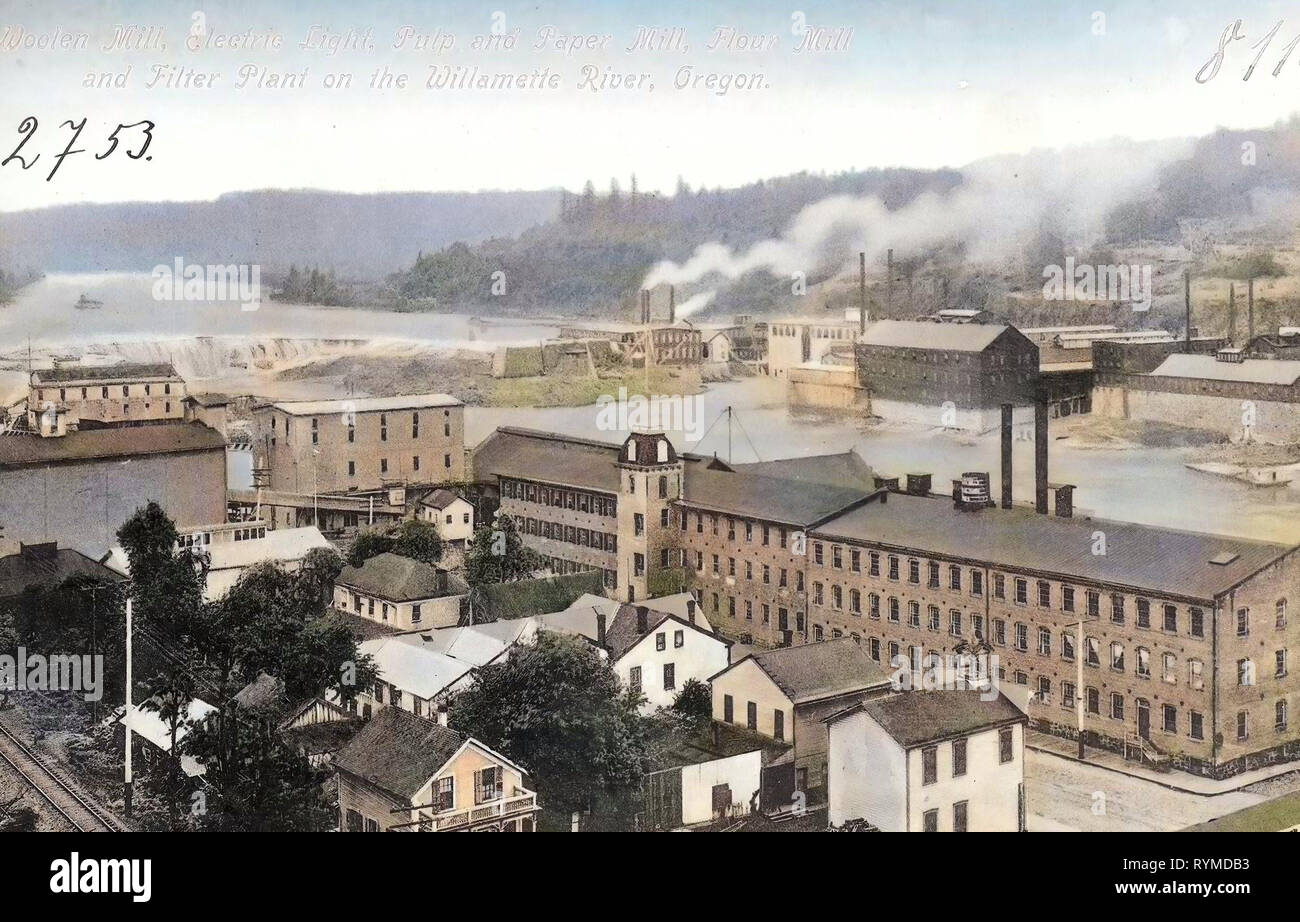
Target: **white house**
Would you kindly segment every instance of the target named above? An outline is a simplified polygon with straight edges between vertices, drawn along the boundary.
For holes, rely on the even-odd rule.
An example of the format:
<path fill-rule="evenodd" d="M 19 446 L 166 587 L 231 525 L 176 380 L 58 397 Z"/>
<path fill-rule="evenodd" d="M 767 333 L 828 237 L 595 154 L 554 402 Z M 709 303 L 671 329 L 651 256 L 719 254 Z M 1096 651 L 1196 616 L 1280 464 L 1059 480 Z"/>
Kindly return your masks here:
<path fill-rule="evenodd" d="M 452 657 L 397 635 L 390 635 L 369 640 L 358 645 L 359 653 L 371 655 L 379 675 L 374 687 L 360 689 L 352 705 L 364 717 L 370 717 L 377 708 L 393 707 L 446 724 L 447 704 L 454 695 L 468 687 L 472 681 L 474 668 L 472 663 Z"/>
<path fill-rule="evenodd" d="M 885 831 L 1024 831 L 1024 750 L 1025 714 L 1003 695 L 987 701 L 980 690 L 928 691 L 916 690 L 870 699 L 828 718 L 828 821 L 836 827 L 860 818 Z"/>
<path fill-rule="evenodd" d="M 335 581 L 335 608 L 401 630 L 455 626 L 459 622 L 461 602 L 469 590 L 460 578 L 441 568 L 392 553 L 382 553 L 364 561 L 360 567 L 346 566 Z"/>
<path fill-rule="evenodd" d="M 685 683 L 692 678 L 707 684 L 709 677 L 729 666 L 731 643 L 703 626 L 698 619 L 653 610 L 644 605 L 622 604 L 607 625 L 605 615 L 597 612 L 597 645 L 607 651 L 612 667 L 625 687 L 641 692 L 646 699 L 641 711 L 648 713 L 660 707 L 671 706 Z"/>
<path fill-rule="evenodd" d="M 292 572 L 297 569 L 309 552 L 315 549 L 331 549 L 332 545 L 315 526 L 269 529 L 264 521 L 230 522 L 180 532 L 180 545 L 206 557 L 207 575 L 204 591 L 204 601 L 213 601 L 225 595 L 248 568 L 261 563 L 277 563 Z M 116 544 L 102 561 L 104 565 L 125 575 L 129 575 L 129 562 L 124 549 Z"/>
<path fill-rule="evenodd" d="M 425 521 L 435 525 L 442 540 L 447 543 L 462 545 L 467 544 L 473 537 L 475 525 L 474 506 L 456 492 L 443 488 L 434 491 L 420 501 L 420 517 Z"/>

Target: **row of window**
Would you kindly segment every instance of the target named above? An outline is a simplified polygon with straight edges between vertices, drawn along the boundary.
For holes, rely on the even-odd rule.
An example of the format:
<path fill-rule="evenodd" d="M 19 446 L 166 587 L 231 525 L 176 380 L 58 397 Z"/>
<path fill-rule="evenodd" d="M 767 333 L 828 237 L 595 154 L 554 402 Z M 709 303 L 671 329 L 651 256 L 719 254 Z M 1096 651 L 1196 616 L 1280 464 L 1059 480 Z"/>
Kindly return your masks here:
<path fill-rule="evenodd" d="M 615 517 L 617 513 L 617 501 L 614 497 L 594 492 L 553 487 L 520 481 L 506 479 L 501 482 L 502 497 L 558 508 L 574 510 L 606 517 Z"/>
<path fill-rule="evenodd" d="M 128 398 L 131 394 L 130 385 L 121 385 L 121 395 Z M 101 386 L 101 399 L 110 397 L 110 386 Z M 152 392 L 152 385 L 146 382 L 143 386 L 143 396 L 150 396 Z M 60 401 L 67 401 L 67 388 L 58 388 Z M 89 399 L 88 387 L 80 387 L 80 399 Z M 163 392 L 166 396 L 172 394 L 171 383 L 163 383 Z M 38 389 L 38 400 L 43 401 L 46 399 L 45 389 Z"/>
<path fill-rule="evenodd" d="M 743 532 L 745 543 L 752 544 L 757 542 L 762 546 L 772 546 L 775 540 L 775 545 L 783 549 L 790 546 L 790 531 L 783 527 L 747 520 L 739 520 L 731 516 L 721 516 L 716 513 L 709 513 L 707 517 L 709 525 L 709 532 L 714 536 L 719 536 L 722 523 L 725 518 L 727 541 L 736 542 L 739 534 Z M 695 530 L 699 535 L 705 532 L 706 513 L 696 511 L 694 515 Z M 689 531 L 690 511 L 683 509 L 678 512 L 678 523 L 682 532 Z M 802 554 L 803 550 L 798 541 L 793 543 L 795 553 Z M 801 538 L 803 532 L 792 532 Z"/>
<path fill-rule="evenodd" d="M 675 673 L 675 663 L 664 663 L 662 667 L 662 688 L 666 691 L 676 690 Z M 643 691 L 642 676 L 642 666 L 634 666 L 629 669 L 629 687 L 632 692 L 639 693 Z M 679 636 L 684 632 L 676 631 Z M 676 643 L 675 646 L 681 646 L 681 643 Z M 662 646 L 656 648 L 663 650 Z M 658 636 L 662 639 L 662 633 Z"/>
<path fill-rule="evenodd" d="M 782 589 L 789 588 L 789 570 L 785 568 L 774 568 L 768 564 L 762 564 L 756 569 L 752 560 L 744 560 L 743 565 L 744 579 L 751 581 L 759 580 L 763 585 L 773 585 L 775 576 L 775 585 Z M 740 571 L 736 557 L 727 557 L 726 576 L 736 579 Z M 714 576 L 723 576 L 721 556 L 714 553 L 711 557 L 711 571 Z M 700 573 L 705 573 L 705 557 L 703 551 L 694 551 L 694 569 Z M 794 570 L 794 587 L 796 592 L 803 592 L 805 587 L 803 570 Z M 661 561 L 672 561 L 671 549 L 665 549 L 661 554 Z M 687 553 L 684 549 L 681 553 L 681 562 L 684 567 Z"/>
<path fill-rule="evenodd" d="M 776 707 L 773 711 L 773 738 L 779 741 L 785 741 L 785 714 L 783 710 Z M 758 706 L 756 702 L 748 701 L 746 709 L 746 727 L 752 731 L 758 731 Z M 723 695 L 723 722 L 735 724 L 734 700 L 732 695 Z"/>
<path fill-rule="evenodd" d="M 617 538 L 615 534 L 528 517 L 517 518 L 524 534 L 531 535 L 584 547 L 617 553 Z"/>
<path fill-rule="evenodd" d="M 711 594 L 713 614 L 720 616 L 724 614 L 733 620 L 738 618 L 738 599 L 734 596 L 726 596 L 726 612 L 723 611 L 722 598 L 719 593 L 715 592 Z M 790 631 L 789 609 L 779 605 L 776 610 L 778 631 Z M 760 603 L 758 610 L 759 621 L 765 626 L 770 626 L 772 619 L 772 607 L 767 603 Z M 745 599 L 743 603 L 743 619 L 752 623 L 755 619 L 755 608 L 753 600 Z M 804 615 L 800 612 L 796 612 L 795 621 L 795 630 L 801 634 L 804 630 Z"/>

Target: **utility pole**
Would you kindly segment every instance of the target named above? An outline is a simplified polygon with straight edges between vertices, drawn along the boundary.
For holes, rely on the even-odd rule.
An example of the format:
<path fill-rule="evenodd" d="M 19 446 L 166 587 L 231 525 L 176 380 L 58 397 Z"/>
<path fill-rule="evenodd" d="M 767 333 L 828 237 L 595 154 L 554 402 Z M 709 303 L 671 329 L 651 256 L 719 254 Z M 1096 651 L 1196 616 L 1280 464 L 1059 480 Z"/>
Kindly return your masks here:
<path fill-rule="evenodd" d="M 1185 288 L 1185 352 L 1191 353 L 1191 312 L 1190 289 L 1190 270 L 1185 270 L 1184 274 Z"/>
<path fill-rule="evenodd" d="M 1078 747 L 1077 754 L 1079 759 L 1083 761 L 1085 754 L 1084 731 L 1084 709 L 1083 661 L 1084 655 L 1083 620 L 1079 619 L 1076 623 L 1076 648 L 1075 652 L 1076 668 L 1076 687 L 1075 691 L 1077 728 L 1078 734 Z"/>
<path fill-rule="evenodd" d="M 1253 276 L 1248 282 L 1248 300 L 1247 347 L 1254 336 L 1254 310 L 1253 287 Z"/>
<path fill-rule="evenodd" d="M 129 589 L 125 605 L 126 640 L 125 645 L 125 705 L 127 717 L 131 714 L 133 693 L 132 682 L 132 654 L 133 604 Z M 132 732 L 128 723 L 124 720 L 125 761 L 124 766 L 124 813 L 129 818 L 132 814 L 132 790 L 133 786 L 132 763 Z"/>
<path fill-rule="evenodd" d="M 1230 286 L 1228 308 L 1228 339 L 1229 345 L 1235 345 L 1235 325 L 1236 321 L 1235 304 L 1235 283 L 1230 282 Z"/>

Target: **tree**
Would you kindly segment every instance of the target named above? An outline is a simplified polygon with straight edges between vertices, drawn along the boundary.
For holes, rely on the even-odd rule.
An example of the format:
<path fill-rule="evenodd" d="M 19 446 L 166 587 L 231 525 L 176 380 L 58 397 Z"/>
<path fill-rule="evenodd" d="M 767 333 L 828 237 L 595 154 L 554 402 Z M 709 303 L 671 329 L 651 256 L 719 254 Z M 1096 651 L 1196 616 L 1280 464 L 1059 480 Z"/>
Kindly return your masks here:
<path fill-rule="evenodd" d="M 708 727 L 712 719 L 712 698 L 709 686 L 692 677 L 686 681 L 670 709 L 676 718 L 681 721 L 684 730 L 689 733 L 699 732 Z"/>
<path fill-rule="evenodd" d="M 207 565 L 206 558 L 180 546 L 179 535 L 170 519 L 156 502 L 151 501 L 137 511 L 118 530 L 117 537 L 127 555 L 132 582 L 133 616 L 142 627 L 159 627 L 177 636 L 187 634 L 202 608 Z"/>
<path fill-rule="evenodd" d="M 434 566 L 440 561 L 443 551 L 442 541 L 436 527 L 432 524 L 421 519 L 411 518 L 404 521 L 396 528 L 392 553 L 421 561 Z"/>
<path fill-rule="evenodd" d="M 206 765 L 204 807 L 194 818 L 198 829 L 205 831 L 326 831 L 333 827 L 337 816 L 324 787 L 331 772 L 313 767 L 301 753 L 284 744 L 275 733 L 273 724 L 244 711 L 232 700 L 226 708 L 192 731 L 183 742 L 185 751 Z"/>
<path fill-rule="evenodd" d="M 190 705 L 195 698 L 195 682 L 193 676 L 182 667 L 177 666 L 158 673 L 149 684 L 149 697 L 139 706 L 144 710 L 156 712 L 168 730 L 170 744 L 167 760 L 167 773 L 165 789 L 168 811 L 169 827 L 170 831 L 179 831 L 179 800 L 182 794 L 180 763 L 181 755 L 179 736 L 183 730 L 188 730 L 192 726 L 189 716 Z"/>
<path fill-rule="evenodd" d="M 449 724 L 509 756 L 527 769 L 537 784 L 544 828 L 568 829 L 571 813 L 596 808 L 597 822 L 625 820 L 640 783 L 647 753 L 646 724 L 637 712 L 642 697 L 624 691 L 608 662 L 584 639 L 543 631 L 532 645 L 519 648 L 505 661 L 480 668 L 472 686 L 452 702 Z"/>
<path fill-rule="evenodd" d="M 480 527 L 475 533 L 465 553 L 465 577 L 472 589 L 492 584 L 511 582 L 529 577 L 541 567 L 541 559 L 535 552 L 525 546 L 512 517 L 498 513 L 493 524 Z"/>
<path fill-rule="evenodd" d="M 350 549 L 347 561 L 350 566 L 359 567 L 368 559 L 391 551 L 395 543 L 394 538 L 383 529 L 369 529 L 359 532 Z"/>

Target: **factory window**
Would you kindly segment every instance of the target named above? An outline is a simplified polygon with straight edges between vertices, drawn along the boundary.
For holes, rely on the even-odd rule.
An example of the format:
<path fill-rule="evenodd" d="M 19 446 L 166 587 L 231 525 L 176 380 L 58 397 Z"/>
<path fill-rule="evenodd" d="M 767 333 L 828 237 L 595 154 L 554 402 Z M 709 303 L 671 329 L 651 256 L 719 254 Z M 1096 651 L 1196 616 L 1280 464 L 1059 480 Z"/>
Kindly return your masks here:
<path fill-rule="evenodd" d="M 1278 699 L 1275 704 L 1275 730 L 1279 731 L 1286 731 L 1288 724 L 1287 703 L 1285 699 Z"/>
<path fill-rule="evenodd" d="M 419 456 L 413 456 L 412 459 L 413 467 L 413 471 L 418 472 L 420 469 L 420 460 Z"/>
<path fill-rule="evenodd" d="M 874 576 L 880 576 L 880 556 L 878 552 L 871 551 L 873 552 L 869 552 L 869 575 Z"/>
<path fill-rule="evenodd" d="M 1237 668 L 1238 682 L 1239 686 L 1253 686 L 1256 684 L 1255 667 L 1253 661 L 1248 658 L 1242 658 L 1237 661 Z"/>
<path fill-rule="evenodd" d="M 1028 647 L 1028 626 L 1023 623 L 1017 623 L 1014 628 L 1015 634 L 1015 649 L 1022 651 L 1027 651 Z"/>
<path fill-rule="evenodd" d="M 348 476 L 355 476 L 355 461 L 348 461 Z"/>
<path fill-rule="evenodd" d="M 888 559 L 889 568 L 888 575 L 888 579 L 895 581 L 899 580 L 899 558 L 892 555 Z"/>
<path fill-rule="evenodd" d="M 918 560 L 914 559 L 909 559 L 908 564 L 908 582 L 915 584 L 919 584 L 920 576 L 920 565 Z"/>
<path fill-rule="evenodd" d="M 1110 649 L 1111 659 L 1111 669 L 1118 671 L 1123 671 L 1125 667 L 1124 660 L 1125 651 L 1123 645 L 1118 642 L 1112 642 Z"/>
<path fill-rule="evenodd" d="M 387 427 L 386 414 L 380 414 L 380 441 L 386 441 L 387 437 Z"/>
<path fill-rule="evenodd" d="M 387 473 L 388 469 L 388 461 L 385 457 L 380 460 L 380 470 L 381 474 Z"/>
<path fill-rule="evenodd" d="M 971 577 L 971 591 L 974 596 L 979 596 L 983 595 L 983 572 L 978 570 L 972 570 L 970 575 Z"/>
<path fill-rule="evenodd" d="M 1245 710 L 1240 710 L 1237 714 L 1236 727 L 1237 725 L 1237 738 L 1240 742 L 1249 738 L 1249 713 Z"/>
<path fill-rule="evenodd" d="M 823 564 L 823 545 L 819 542 L 814 542 L 814 561 L 819 566 Z"/>
<path fill-rule="evenodd" d="M 1110 716 L 1114 719 L 1120 720 L 1124 720 L 1124 698 L 1122 694 L 1116 693 L 1111 693 L 1111 700 Z"/>
<path fill-rule="evenodd" d="M 1027 604 L 1027 580 L 1018 577 L 1015 581 L 1015 603 L 1021 605 Z"/>
<path fill-rule="evenodd" d="M 1112 623 L 1123 624 L 1125 620 L 1125 600 L 1123 596 L 1118 594 L 1112 594 L 1111 619 Z"/>
<path fill-rule="evenodd" d="M 909 616 L 908 621 L 909 625 L 915 628 L 920 628 L 920 606 L 918 602 L 914 601 L 909 601 L 908 606 Z"/>
<path fill-rule="evenodd" d="M 1162 706 L 1163 721 L 1162 719 L 1163 728 L 1164 732 L 1177 733 L 1177 708 L 1172 705 L 1166 704 Z"/>
<path fill-rule="evenodd" d="M 1190 715 L 1190 727 L 1189 734 L 1191 739 L 1196 740 L 1204 740 L 1203 715 L 1193 710 Z"/>
<path fill-rule="evenodd" d="M 927 626 L 930 631 L 939 631 L 941 627 L 941 615 L 940 608 L 936 605 L 929 605 L 927 613 Z"/>
<path fill-rule="evenodd" d="M 666 476 L 660 476 L 658 480 L 658 494 L 660 499 L 667 498 L 668 494 L 668 481 Z"/>
<path fill-rule="evenodd" d="M 1038 682 L 1038 690 L 1037 695 L 1039 702 L 1045 704 L 1050 703 L 1051 695 L 1051 679 L 1045 676 L 1040 676 Z"/>
<path fill-rule="evenodd" d="M 1177 624 L 1177 610 L 1175 606 L 1171 604 L 1167 604 L 1163 606 L 1163 630 L 1167 632 L 1176 633 L 1178 629 Z"/>
<path fill-rule="evenodd" d="M 1136 602 L 1137 620 L 1137 627 L 1145 629 L 1150 628 L 1150 604 L 1149 600 L 1142 598 L 1138 598 Z"/>
<path fill-rule="evenodd" d="M 940 588 L 940 566 L 938 562 L 932 561 L 928 565 L 928 587 L 934 589 Z"/>
<path fill-rule="evenodd" d="M 1006 623 L 1004 619 L 993 619 L 993 638 L 995 643 L 1002 645 L 1006 645 Z"/>
<path fill-rule="evenodd" d="M 878 594 L 874 593 L 869 593 L 869 614 L 872 619 L 880 619 L 880 598 Z"/>
<path fill-rule="evenodd" d="M 889 597 L 889 621 L 897 624 L 900 620 L 900 611 L 899 600 L 895 597 Z"/>
<path fill-rule="evenodd" d="M 419 415 L 418 411 L 412 413 L 412 439 L 417 439 L 419 436 Z"/>
<path fill-rule="evenodd" d="M 1199 690 L 1203 688 L 1203 664 L 1200 660 L 1194 659 L 1188 660 L 1189 674 L 1189 686 L 1195 690 Z"/>
<path fill-rule="evenodd" d="M 1049 629 L 1045 628 L 1038 629 L 1038 653 L 1041 655 L 1050 655 L 1051 651 L 1051 633 Z"/>
<path fill-rule="evenodd" d="M 1249 636 L 1249 612 L 1248 608 L 1239 608 L 1236 614 L 1236 630 L 1237 636 Z"/>
<path fill-rule="evenodd" d="M 861 597 L 859 589 L 851 589 L 849 594 L 850 602 L 850 611 L 854 614 L 861 615 Z"/>
<path fill-rule="evenodd" d="M 1137 647 L 1136 671 L 1138 676 L 1146 678 L 1150 678 L 1150 651 L 1143 647 Z"/>
<path fill-rule="evenodd" d="M 1005 577 L 1001 574 L 994 574 L 993 578 L 994 592 L 994 597 L 1000 599 L 1005 599 Z"/>
<path fill-rule="evenodd" d="M 1100 596 L 1098 592 L 1094 590 L 1087 590 L 1087 614 L 1091 617 L 1099 617 L 1100 605 Z"/>
<path fill-rule="evenodd" d="M 1050 583 L 1041 580 L 1037 582 L 1037 603 L 1039 607 L 1051 608 L 1051 590 Z"/>
<path fill-rule="evenodd" d="M 833 609 L 838 610 L 842 609 L 842 588 L 838 585 L 832 585 L 832 605 Z"/>
<path fill-rule="evenodd" d="M 851 570 L 854 572 L 860 572 L 861 568 L 861 552 L 857 549 L 852 549 L 850 555 Z"/>
<path fill-rule="evenodd" d="M 1204 622 L 1203 613 L 1200 608 L 1193 607 L 1189 609 L 1189 630 L 1191 635 L 1195 637 L 1204 637 Z"/>
<path fill-rule="evenodd" d="M 832 566 L 837 569 L 843 569 L 842 547 L 838 545 L 834 545 L 832 548 Z"/>
<path fill-rule="evenodd" d="M 1275 628 L 1282 629 L 1287 626 L 1287 599 L 1279 599 L 1276 604 L 1276 609 Z"/>
<path fill-rule="evenodd" d="M 444 467 L 449 469 L 451 466 L 451 454 L 444 454 Z"/>
<path fill-rule="evenodd" d="M 1287 653 L 1285 649 L 1275 650 L 1275 678 L 1283 678 L 1288 674 Z"/>
<path fill-rule="evenodd" d="M 1061 637 L 1061 650 L 1062 658 L 1067 661 L 1074 661 L 1075 657 L 1075 644 L 1074 637 L 1068 632 L 1062 632 Z"/>
<path fill-rule="evenodd" d="M 1088 687 L 1085 691 L 1085 706 L 1088 713 L 1100 715 L 1100 701 L 1098 688 Z"/>
<path fill-rule="evenodd" d="M 962 586 L 961 569 L 956 566 L 950 566 L 949 571 L 949 575 L 950 589 L 954 591 L 960 591 Z"/>
<path fill-rule="evenodd" d="M 1162 655 L 1162 677 L 1165 682 L 1169 684 L 1176 684 L 1177 680 L 1177 659 L 1175 655 L 1167 652 Z"/>

